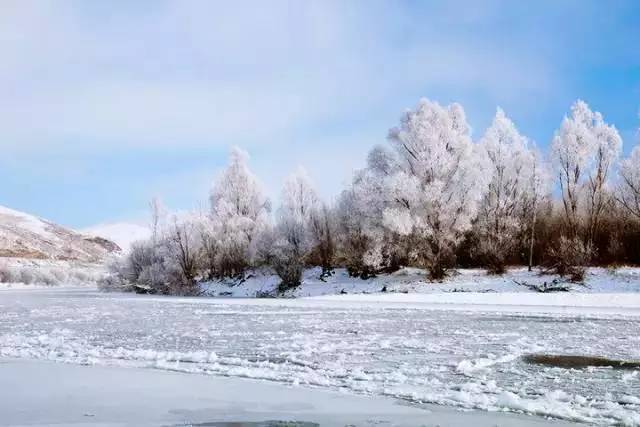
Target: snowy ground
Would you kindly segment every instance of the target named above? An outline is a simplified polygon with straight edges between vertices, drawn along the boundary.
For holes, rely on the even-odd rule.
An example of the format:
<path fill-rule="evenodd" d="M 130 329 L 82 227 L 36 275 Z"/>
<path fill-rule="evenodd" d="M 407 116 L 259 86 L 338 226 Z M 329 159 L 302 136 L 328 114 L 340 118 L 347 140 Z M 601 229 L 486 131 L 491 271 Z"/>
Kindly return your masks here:
<path fill-rule="evenodd" d="M 114 365 L 267 380 L 292 386 L 400 399 L 411 404 L 434 403 L 453 407 L 528 413 L 596 424 L 640 425 L 640 375 L 638 370 L 616 370 L 609 368 L 565 369 L 530 365 L 521 360 L 523 354 L 538 353 L 593 355 L 628 360 L 640 359 L 640 322 L 633 300 L 623 309 L 615 309 L 616 297 L 602 293 L 597 307 L 610 309 L 604 313 L 585 303 L 578 311 L 549 309 L 548 304 L 563 308 L 570 300 L 557 304 L 558 295 L 521 294 L 537 298 L 534 304 L 510 304 L 494 299 L 490 305 L 468 305 L 469 301 L 446 302 L 458 310 L 433 310 L 443 306 L 437 301 L 424 301 L 419 298 L 481 297 L 486 294 L 407 295 L 403 294 L 351 295 L 295 299 L 228 299 L 155 297 L 61 289 L 33 291 L 7 291 L 0 293 L 0 358 L 41 359 L 92 365 Z M 584 296 L 573 292 L 560 298 Z M 416 296 L 416 301 L 401 300 Z"/>
<path fill-rule="evenodd" d="M 349 277 L 345 269 L 336 269 L 334 276 L 320 279 L 320 269 L 310 269 L 305 272 L 302 285 L 296 290 L 289 292 L 288 296 L 299 297 L 338 294 L 342 292 L 350 293 L 378 293 L 384 288 L 389 292 L 404 293 L 434 293 L 449 292 L 453 293 L 474 292 L 517 292 L 532 293 L 528 288 L 517 283 L 541 284 L 545 282 L 550 283 L 558 276 L 544 275 L 538 271 L 528 272 L 526 268 L 512 268 L 504 276 L 492 276 L 480 269 L 461 269 L 442 282 L 430 282 L 426 280 L 426 271 L 414 268 L 404 268 L 395 273 L 366 280 Z M 589 268 L 584 284 L 568 284 L 573 292 L 586 293 L 640 293 L 640 268 L 625 267 L 609 271 L 603 268 Z M 280 282 L 277 276 L 268 272 L 257 271 L 242 282 L 218 281 L 203 283 L 202 287 L 204 294 L 211 296 L 254 297 L 258 294 L 266 294 L 274 292 Z"/>
<path fill-rule="evenodd" d="M 405 402 L 384 397 L 360 396 L 314 388 L 293 387 L 275 383 L 255 380 L 205 376 L 145 369 L 73 365 L 48 362 L 0 359 L 0 425 L 23 426 L 45 425 L 96 426 L 189 426 L 236 427 L 281 426 L 296 427 L 337 426 L 432 426 L 436 425 L 490 427 L 505 425 L 525 427 L 560 426 L 570 424 L 541 418 L 514 414 L 460 411 L 447 407 L 431 405 L 410 405 Z M 282 421 L 278 425 L 267 421 Z"/>

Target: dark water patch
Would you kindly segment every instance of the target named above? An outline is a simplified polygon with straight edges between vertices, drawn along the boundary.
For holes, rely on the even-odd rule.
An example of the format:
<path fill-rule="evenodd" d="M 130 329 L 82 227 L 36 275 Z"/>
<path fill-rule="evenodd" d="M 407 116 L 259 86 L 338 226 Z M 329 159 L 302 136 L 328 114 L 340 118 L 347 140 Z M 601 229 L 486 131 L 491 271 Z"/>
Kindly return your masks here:
<path fill-rule="evenodd" d="M 584 322 L 590 320 L 590 319 L 583 317 L 554 317 L 546 316 L 524 315 L 504 314 L 506 315 L 484 316 L 476 316 L 476 320 L 480 322 L 519 322 L 523 321 L 539 323 L 560 324 Z"/>
<path fill-rule="evenodd" d="M 578 369 L 592 367 L 609 367 L 615 369 L 640 369 L 640 361 L 630 361 L 611 359 L 602 357 L 571 355 L 558 355 L 536 354 L 524 355 L 523 359 L 526 363 L 570 369 Z"/>
<path fill-rule="evenodd" d="M 638 321 L 636 319 L 622 318 L 606 318 L 585 314 L 561 314 L 557 315 L 541 314 L 537 315 L 528 313 L 502 313 L 496 314 L 479 315 L 473 316 L 474 321 L 481 322 L 507 322 L 511 321 L 518 322 L 526 321 L 528 323 L 534 322 L 537 323 L 560 324 L 566 324 L 592 322 L 597 322 L 603 324 L 627 324 Z"/>

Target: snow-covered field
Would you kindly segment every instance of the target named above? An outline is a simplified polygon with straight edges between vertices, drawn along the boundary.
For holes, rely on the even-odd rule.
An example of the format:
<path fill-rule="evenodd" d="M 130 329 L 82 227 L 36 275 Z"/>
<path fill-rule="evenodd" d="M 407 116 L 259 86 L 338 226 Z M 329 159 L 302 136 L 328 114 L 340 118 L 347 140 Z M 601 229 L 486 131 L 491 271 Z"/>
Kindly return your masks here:
<path fill-rule="evenodd" d="M 640 317 L 632 315 L 638 308 L 630 298 L 625 309 L 613 309 L 622 300 L 600 291 L 598 307 L 611 309 L 605 313 L 584 302 L 580 310 L 551 311 L 547 306 L 567 307 L 573 296 L 590 298 L 583 293 L 552 295 L 523 292 L 516 305 L 493 298 L 491 305 L 471 304 L 474 296 L 487 298 L 509 294 L 467 293 L 444 293 L 440 295 L 368 294 L 292 299 L 169 298 L 61 289 L 26 291 L 7 291 L 0 293 L 0 358 L 41 359 L 92 365 L 114 365 L 267 380 L 298 387 L 313 387 L 356 394 L 398 398 L 414 404 L 431 403 L 493 411 L 521 412 L 597 424 L 640 425 L 640 372 L 607 368 L 566 369 L 527 364 L 520 356 L 531 353 L 590 355 L 627 360 L 640 360 Z M 433 310 L 442 307 L 440 297 L 458 310 Z M 454 303 L 445 299 L 459 295 L 464 298 Z M 536 298 L 535 305 L 522 303 L 528 297 Z"/>

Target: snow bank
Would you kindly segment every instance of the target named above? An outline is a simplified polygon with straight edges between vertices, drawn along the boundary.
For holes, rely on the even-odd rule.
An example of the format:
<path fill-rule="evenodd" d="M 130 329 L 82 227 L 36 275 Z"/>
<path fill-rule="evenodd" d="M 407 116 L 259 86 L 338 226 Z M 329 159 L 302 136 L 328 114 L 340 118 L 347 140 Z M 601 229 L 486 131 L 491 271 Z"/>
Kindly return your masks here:
<path fill-rule="evenodd" d="M 413 268 L 404 268 L 392 274 L 388 274 L 365 280 L 348 276 L 346 269 L 336 269 L 335 274 L 329 277 L 321 277 L 320 269 L 315 268 L 306 270 L 300 287 L 283 295 L 291 297 L 303 297 L 340 294 L 367 293 L 379 293 L 384 290 L 388 293 L 465 293 L 469 292 L 480 293 L 521 293 L 534 296 L 534 291 L 520 284 L 526 283 L 538 285 L 552 282 L 557 276 L 540 274 L 538 271 L 528 272 L 526 268 L 512 268 L 504 276 L 492 276 L 479 269 L 461 269 L 443 282 L 431 282 L 427 280 L 425 271 Z M 570 294 L 605 293 L 640 293 L 640 268 L 625 267 L 614 270 L 599 268 L 589 268 L 584 285 L 567 283 L 571 290 Z M 205 296 L 248 297 L 274 295 L 280 279 L 270 271 L 260 270 L 250 273 L 243 282 L 225 280 L 202 283 L 201 288 Z"/>
<path fill-rule="evenodd" d="M 380 293 L 370 294 L 332 295 L 314 297 L 310 298 L 315 301 L 339 304 L 349 304 L 353 306 L 375 304 L 390 308 L 395 307 L 467 311 L 502 312 L 575 314 L 594 315 L 594 314 L 640 316 L 640 294 L 620 293 L 559 293 L 551 294 L 529 293 L 488 293 L 467 292 L 463 293 L 399 294 Z"/>

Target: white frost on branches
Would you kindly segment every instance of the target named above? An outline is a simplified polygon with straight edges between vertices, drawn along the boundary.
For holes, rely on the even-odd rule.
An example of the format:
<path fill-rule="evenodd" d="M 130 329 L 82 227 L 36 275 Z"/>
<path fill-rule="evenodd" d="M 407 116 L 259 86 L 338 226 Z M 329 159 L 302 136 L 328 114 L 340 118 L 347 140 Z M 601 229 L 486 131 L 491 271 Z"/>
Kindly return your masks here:
<path fill-rule="evenodd" d="M 296 252 L 304 253 L 309 250 L 311 244 L 310 225 L 311 218 L 319 203 L 318 198 L 307 173 L 303 168 L 300 168 L 288 177 L 284 185 L 281 198 L 281 205 L 278 211 L 278 222 L 277 226 L 280 237 L 287 245 L 295 249 Z"/>
<path fill-rule="evenodd" d="M 458 103 L 445 107 L 423 98 L 414 111 L 407 112 L 401 120 L 400 126 L 390 130 L 388 138 L 394 150 L 393 166 L 385 180 L 383 222 L 386 227 L 402 235 L 414 234 L 418 239 L 417 256 L 422 258 L 434 277 L 442 277 L 452 259 L 455 246 L 469 228 L 478 211 L 478 207 L 486 187 L 486 163 L 477 146 L 472 143 L 464 111 Z"/>
<path fill-rule="evenodd" d="M 270 222 L 270 203 L 263 193 L 262 188 L 257 178 L 248 168 L 248 154 L 239 148 L 234 147 L 231 152 L 229 165 L 216 181 L 211 191 L 210 199 L 212 220 L 216 228 L 216 235 L 219 242 L 220 264 L 220 274 L 227 275 L 235 275 L 242 274 L 245 268 L 253 263 L 256 253 L 255 245 L 258 235 L 268 229 Z"/>
<path fill-rule="evenodd" d="M 487 129 L 479 144 L 484 151 L 488 162 L 489 185 L 481 206 L 478 219 L 480 254 L 495 272 L 502 272 L 506 261 L 506 257 L 512 250 L 517 242 L 516 235 L 522 226 L 521 221 L 524 219 L 520 213 L 528 195 L 537 193 L 540 189 L 540 174 L 536 171 L 538 160 L 533 150 L 529 148 L 528 139 L 520 134 L 513 123 L 502 110 L 498 109 L 491 126 Z"/>
<path fill-rule="evenodd" d="M 319 204 L 319 200 L 317 195 L 306 170 L 301 167 L 289 176 L 285 182 L 283 190 L 280 211 L 280 216 L 288 222 L 303 224 L 307 224 L 309 221 L 313 212 Z"/>
<path fill-rule="evenodd" d="M 599 261 L 609 262 L 600 254 L 605 248 L 611 259 L 622 260 L 628 249 L 635 224 L 628 220 L 631 215 L 640 220 L 640 146 L 616 168 L 622 145 L 619 133 L 583 101 L 576 101 L 552 139 L 550 165 L 500 108 L 477 145 L 472 142 L 464 111 L 458 103 L 445 106 L 422 98 L 415 109 L 407 111 L 388 135 L 388 145 L 374 147 L 368 154 L 366 167 L 355 172 L 351 183 L 340 195 L 334 207 L 321 202 L 304 168 L 296 171 L 286 180 L 274 222 L 270 205 L 256 176 L 249 170 L 247 153 L 238 148 L 232 149 L 228 165 L 215 182 L 210 193 L 210 211 L 177 217 L 169 223 L 158 200 L 152 201 L 151 239 L 135 244 L 125 260 L 115 266 L 115 285 L 133 285 L 137 291 L 196 294 L 200 280 L 243 278 L 248 268 L 269 266 L 281 277 L 280 291 L 300 286 L 304 266 L 321 266 L 323 278 L 331 275 L 335 266 L 345 266 L 350 274 L 364 279 L 405 266 L 426 267 L 432 279 L 442 279 L 456 263 L 456 255 L 461 255 L 460 264 L 479 261 L 493 273 L 502 273 L 510 261 L 522 262 L 527 251 L 530 270 L 534 262 L 534 249 L 547 257 L 536 256 L 560 274 L 580 279 L 586 265 L 596 254 Z M 559 213 L 552 210 L 553 175 L 559 184 L 563 209 Z M 608 190 L 611 173 L 620 172 L 615 193 Z"/>
<path fill-rule="evenodd" d="M 278 219 L 276 229 L 277 236 L 273 245 L 271 254 L 273 267 L 282 280 L 283 287 L 291 287 L 300 284 L 305 259 L 312 246 L 311 219 L 319 205 L 318 198 L 312 186 L 307 173 L 303 168 L 299 168 L 296 172 L 289 176 L 285 183 L 282 193 L 281 205 L 278 211 Z"/>
<path fill-rule="evenodd" d="M 636 217 L 640 221 L 640 146 L 635 146 L 629 157 L 625 159 L 621 162 L 619 171 L 620 179 L 617 196 L 618 200 L 626 210 Z"/>
<path fill-rule="evenodd" d="M 553 164 L 561 187 L 565 217 L 570 233 L 574 235 L 579 231 L 581 211 L 585 213 L 588 239 L 592 239 L 598 228 L 606 201 L 605 196 L 606 184 L 614 164 L 621 152 L 622 141 L 615 127 L 605 123 L 600 112 L 592 112 L 585 102 L 578 100 L 572 105 L 570 117 L 565 117 L 552 142 L 551 153 Z"/>

